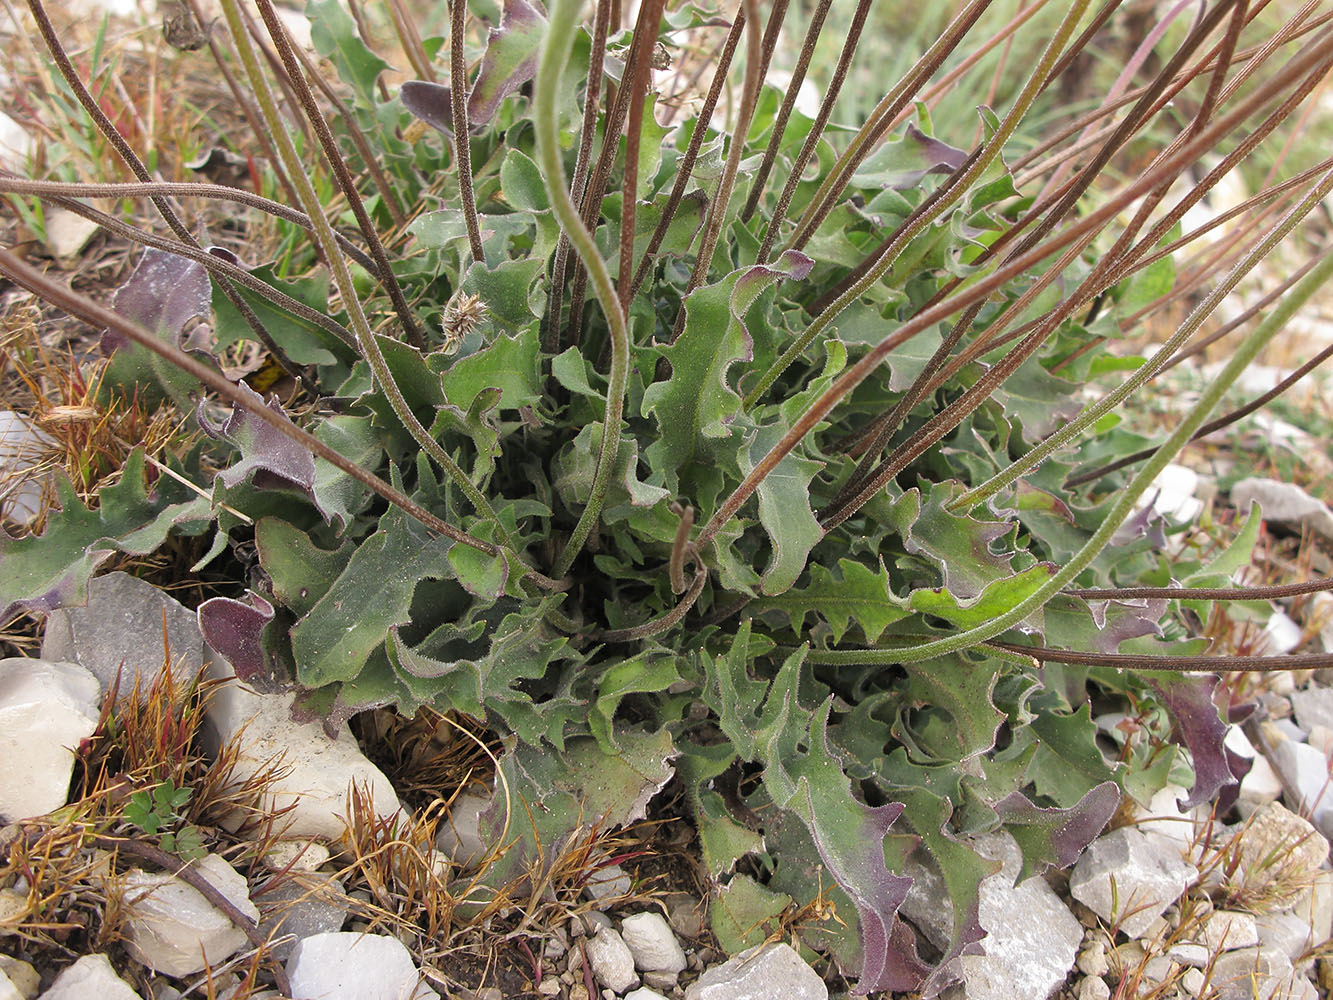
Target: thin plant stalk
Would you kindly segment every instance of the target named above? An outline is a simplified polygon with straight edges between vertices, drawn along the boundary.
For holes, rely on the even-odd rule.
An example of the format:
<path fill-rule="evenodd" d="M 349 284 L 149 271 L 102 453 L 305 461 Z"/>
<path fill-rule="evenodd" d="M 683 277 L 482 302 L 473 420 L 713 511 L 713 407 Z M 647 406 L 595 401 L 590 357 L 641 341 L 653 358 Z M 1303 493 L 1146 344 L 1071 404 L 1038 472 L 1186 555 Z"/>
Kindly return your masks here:
<path fill-rule="evenodd" d="M 1193 311 L 1187 319 L 1152 358 L 1114 390 L 1087 408 L 1076 418 L 1058 429 L 1030 451 L 984 483 L 956 498 L 949 506 L 954 511 L 969 509 L 990 498 L 1071 442 L 1096 421 L 1126 400 L 1163 369 L 1168 361 L 1193 335 L 1208 317 L 1250 271 L 1266 258 L 1333 189 L 1333 170 L 1330 170 L 1284 218 L 1248 251 L 1244 257 Z"/>
<path fill-rule="evenodd" d="M 332 228 L 322 214 L 320 203 L 289 136 L 285 131 L 268 84 L 256 59 L 240 17 L 238 0 L 223 0 L 222 7 L 241 61 L 278 150 L 297 187 L 303 208 L 315 226 L 315 233 L 334 278 L 362 354 L 395 413 L 416 442 L 451 478 L 479 514 L 496 526 L 501 538 L 508 539 L 508 532 L 485 497 L 467 475 L 433 438 L 411 410 L 394 380 L 356 294 L 350 273 L 333 239 Z"/>
<path fill-rule="evenodd" d="M 1307 303 L 1333 276 L 1333 253 L 1327 253 L 1290 294 L 1249 333 L 1219 374 L 1204 387 L 1199 399 L 1153 456 L 1122 490 L 1101 524 L 1084 545 L 1047 580 L 1029 596 L 983 624 L 947 637 L 900 649 L 849 651 L 859 664 L 918 662 L 966 649 L 1000 635 L 1036 611 L 1081 574 L 1104 549 L 1156 478 L 1195 434 L 1231 386 L 1298 310 Z M 1196 669 L 1208 669 L 1205 658 L 1196 658 Z"/>
<path fill-rule="evenodd" d="M 467 102 L 468 90 L 467 73 L 464 52 L 465 26 L 467 7 L 465 0 L 452 0 L 450 7 L 451 20 L 450 39 L 450 77 L 452 121 L 454 132 L 455 161 L 457 169 L 460 197 L 472 260 L 484 264 L 485 258 L 481 240 L 475 195 L 473 189 Z"/>
<path fill-rule="evenodd" d="M 751 182 L 750 193 L 740 214 L 741 222 L 748 222 L 757 208 L 791 114 L 794 109 L 832 0 L 820 0 L 811 17 L 796 65 L 792 71 L 783 100 L 771 130 L 770 138 L 759 168 Z M 851 35 L 859 37 L 860 25 L 864 23 L 863 8 L 868 7 L 869 0 L 859 0 Z M 855 49 L 855 40 L 850 36 L 844 50 Z M 835 71 L 835 84 L 830 84 L 829 91 L 833 92 L 841 83 Z"/>
<path fill-rule="evenodd" d="M 595 138 L 607 33 L 610 16 L 610 0 L 598 0 L 596 9 L 579 145 L 571 191 L 575 203 L 580 202 L 587 180 L 592 148 Z M 557 353 L 571 245 L 567 234 L 562 230 L 557 245 L 547 306 L 543 347 L 548 354 Z"/>
<path fill-rule="evenodd" d="M 610 329 L 611 363 L 600 447 L 590 497 L 554 566 L 554 577 L 562 577 L 572 564 L 600 516 L 619 451 L 625 394 L 628 382 L 630 346 L 625 318 L 609 271 L 568 192 L 559 148 L 557 93 L 578 25 L 579 0 L 553 0 L 535 82 L 535 113 L 537 149 L 543 180 L 554 212 L 590 276 Z"/>
<path fill-rule="evenodd" d="M 1062 232 L 1056 233 L 1028 253 L 1008 262 L 959 293 L 956 299 L 924 309 L 873 347 L 834 381 L 833 385 L 811 404 L 710 517 L 695 542 L 701 547 L 711 540 L 740 508 L 772 469 L 850 392 L 898 346 L 961 309 L 985 299 L 1016 277 L 1036 266 L 1050 256 L 1101 227 L 1145 191 L 1151 189 L 1208 150 L 1261 106 L 1304 74 L 1323 71 L 1333 55 L 1327 44 L 1333 32 L 1326 31 L 1313 39 L 1270 80 L 1267 91 L 1249 96 L 1240 106 L 1216 120 L 1172 156 L 1148 169 L 1144 175 Z"/>
<path fill-rule="evenodd" d="M 259 11 L 277 49 L 282 65 L 307 119 L 311 125 L 376 265 L 376 271 L 389 295 L 407 337 L 415 347 L 424 348 L 424 334 L 403 294 L 375 225 L 366 210 L 354 180 L 337 146 L 335 138 L 316 102 L 297 59 L 296 52 L 270 0 L 256 0 Z M 345 121 L 350 122 L 351 114 L 344 108 L 342 113 Z M 323 212 L 317 212 L 318 218 L 323 219 Z"/>
<path fill-rule="evenodd" d="M 962 197 L 996 157 L 1045 85 L 1046 76 L 1087 6 L 1089 0 L 1075 0 L 1039 60 L 1036 70 L 1029 78 L 1010 111 L 1001 122 L 995 134 L 967 169 L 959 171 L 952 180 L 948 191 L 940 197 L 931 212 L 924 214 L 914 226 L 906 228 L 899 238 L 882 252 L 864 276 L 819 314 L 773 365 L 765 372 L 745 399 L 746 408 L 752 408 L 789 366 L 830 323 L 882 277 L 911 239 Z"/>
<path fill-rule="evenodd" d="M 763 62 L 763 43 L 759 29 L 757 0 L 745 0 L 747 21 L 747 61 L 741 103 L 731 135 L 731 143 L 718 186 L 710 202 L 701 243 L 692 272 L 685 289 L 685 296 L 702 285 L 707 276 L 726 216 L 726 210 L 731 197 L 762 80 Z M 684 329 L 686 310 L 683 301 L 676 318 L 672 341 L 676 340 Z"/>
<path fill-rule="evenodd" d="M 714 75 L 694 127 L 685 153 L 677 167 L 675 179 L 664 210 L 641 259 L 631 286 L 630 299 L 634 297 L 644 281 L 689 183 L 707 130 L 707 125 L 717 105 L 745 24 L 744 4 L 738 9 L 715 64 Z"/>

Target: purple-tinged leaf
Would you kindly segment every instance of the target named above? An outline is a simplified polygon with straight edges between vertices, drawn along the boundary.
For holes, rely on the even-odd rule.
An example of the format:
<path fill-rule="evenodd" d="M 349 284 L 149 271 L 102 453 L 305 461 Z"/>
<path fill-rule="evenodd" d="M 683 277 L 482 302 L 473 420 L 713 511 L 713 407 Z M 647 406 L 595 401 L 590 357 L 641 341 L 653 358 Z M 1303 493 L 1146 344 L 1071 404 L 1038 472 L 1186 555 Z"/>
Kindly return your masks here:
<path fill-rule="evenodd" d="M 1178 803 L 1183 810 L 1211 801 L 1220 791 L 1238 785 L 1238 777 L 1232 769 L 1224 744 L 1228 726 L 1221 716 L 1214 698 L 1219 682 L 1218 676 L 1214 674 L 1195 676 L 1177 673 L 1156 672 L 1147 675 L 1164 700 L 1174 720 L 1176 737 L 1191 751 L 1196 780 L 1188 797 Z"/>
<path fill-rule="evenodd" d="M 146 249 L 128 281 L 115 292 L 111 307 L 124 318 L 153 332 L 161 339 L 175 346 L 180 346 L 180 338 L 186 324 L 193 319 L 209 315 L 211 288 L 206 269 L 199 263 L 160 250 Z M 128 337 L 108 329 L 101 337 L 101 349 L 107 354 L 132 344 Z"/>
<path fill-rule="evenodd" d="M 182 343 L 182 333 L 193 319 L 210 316 L 211 287 L 206 269 L 199 263 L 162 251 L 147 249 L 128 281 L 117 290 L 112 301 L 112 309 L 123 317 L 153 333 L 158 339 L 174 347 L 190 349 L 204 346 Z M 187 410 L 192 397 L 199 395 L 196 381 L 169 362 L 117 332 L 106 330 L 101 336 L 100 349 L 111 358 L 106 374 L 109 385 L 138 386 L 141 397 L 151 404 L 168 398 Z"/>
<path fill-rule="evenodd" d="M 490 123 L 504 98 L 515 92 L 535 75 L 539 59 L 539 50 L 546 31 L 546 19 L 540 9 L 525 0 L 505 0 L 499 27 L 490 29 L 487 49 L 468 101 L 468 120 L 474 126 Z"/>
<path fill-rule="evenodd" d="M 247 594 L 248 602 L 225 597 L 210 598 L 200 605 L 197 612 L 199 627 L 205 641 L 231 664 L 238 679 L 261 690 L 273 691 L 279 681 L 263 649 L 263 631 L 276 614 L 273 606 L 261 596 L 251 591 Z"/>
<path fill-rule="evenodd" d="M 1161 635 L 1159 622 L 1164 614 L 1167 602 L 1161 599 L 1122 601 L 1089 601 L 1065 595 L 1056 595 L 1043 610 L 1045 640 L 1048 645 L 1060 648 L 1107 653 L 1118 653 L 1123 642 L 1143 636 Z"/>
<path fill-rule="evenodd" d="M 401 87 L 400 96 L 404 105 L 414 116 L 452 140 L 454 136 L 450 87 L 441 84 L 425 81 L 414 80 L 405 82 Z"/>
<path fill-rule="evenodd" d="M 1068 808 L 1043 808 L 1037 806 L 1021 792 L 1014 792 L 994 804 L 995 812 L 1019 845 L 1023 859 L 1018 882 L 1039 874 L 1052 867 L 1062 869 L 1071 866 L 1087 846 L 1099 835 L 1111 818 L 1120 802 L 1120 790 L 1114 782 L 1106 781 L 1089 790 L 1075 806 Z"/>
<path fill-rule="evenodd" d="M 931 173 L 951 173 L 967 159 L 967 152 L 949 145 L 922 132 L 914 125 L 909 125 L 904 138 L 883 143 L 877 151 L 869 157 L 853 176 L 852 183 L 858 187 L 900 190 L 916 189 L 924 177 Z"/>
<path fill-rule="evenodd" d="M 196 415 L 201 427 L 209 436 L 228 442 L 241 451 L 240 461 L 217 474 L 217 480 L 230 489 L 253 475 L 255 487 L 294 488 L 306 493 L 312 498 L 316 464 L 312 453 L 245 408 L 236 405 L 227 419 L 221 425 L 213 424 L 201 402 Z M 259 405 L 266 405 L 274 413 L 287 420 L 286 414 L 275 396 L 266 401 L 242 382 L 236 388 Z"/>
<path fill-rule="evenodd" d="M 896 915 L 912 881 L 889 871 L 885 862 L 884 840 L 905 807 L 898 802 L 872 808 L 854 797 L 848 778 L 833 753 L 826 733 L 832 702 L 830 697 L 814 715 L 808 730 L 808 754 L 783 762 L 796 782 L 795 795 L 779 804 L 796 812 L 806 825 L 825 867 L 854 903 L 859 920 L 863 965 L 858 975 L 857 992 L 914 989 L 920 980 L 920 970 L 901 949 L 905 941 L 896 929 Z M 778 761 L 766 761 L 765 785 L 771 789 L 768 773 Z M 805 713 L 796 712 L 792 727 L 803 728 L 797 719 Z M 768 748 L 777 748 L 780 740 L 775 739 Z"/>
<path fill-rule="evenodd" d="M 934 997 L 957 976 L 956 957 L 979 952 L 978 945 L 986 933 L 980 922 L 980 884 L 1001 868 L 1001 863 L 981 857 L 970 845 L 957 840 L 948 828 L 952 808 L 948 800 L 923 787 L 894 787 L 890 793 L 906 805 L 905 820 L 921 838 L 921 850 L 926 851 L 942 879 L 952 910 L 951 920 L 947 922 L 949 938 L 941 946 L 942 955 L 932 971 L 912 988 L 926 997 Z"/>

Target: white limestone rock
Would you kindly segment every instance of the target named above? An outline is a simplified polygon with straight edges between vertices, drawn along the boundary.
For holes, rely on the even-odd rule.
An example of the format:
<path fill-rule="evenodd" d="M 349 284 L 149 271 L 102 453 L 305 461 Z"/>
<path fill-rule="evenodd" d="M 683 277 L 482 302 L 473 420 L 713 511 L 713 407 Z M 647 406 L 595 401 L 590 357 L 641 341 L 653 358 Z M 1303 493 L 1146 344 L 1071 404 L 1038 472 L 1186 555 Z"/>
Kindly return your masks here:
<path fill-rule="evenodd" d="M 641 987 L 630 992 L 625 995 L 624 1000 L 667 1000 L 663 995 L 651 989 L 645 987 Z"/>
<path fill-rule="evenodd" d="M 1217 910 L 1209 915 L 1202 928 L 1201 939 L 1203 944 L 1212 949 L 1220 951 L 1251 947 L 1259 944 L 1259 934 L 1254 915 L 1249 913 L 1240 911 Z"/>
<path fill-rule="evenodd" d="M 1231 497 L 1234 504 L 1242 510 L 1247 509 L 1252 501 L 1259 502 L 1265 520 L 1282 524 L 1295 531 L 1306 528 L 1327 539 L 1333 539 L 1333 513 L 1328 506 L 1295 484 L 1255 477 L 1242 480 L 1232 486 Z"/>
<path fill-rule="evenodd" d="M 141 996 L 116 974 L 107 957 L 101 953 L 81 957 L 72 965 L 61 972 L 48 990 L 41 995 L 41 1000 L 129 1000 L 141 1000 Z"/>
<path fill-rule="evenodd" d="M 1128 937 L 1137 938 L 1198 878 L 1198 869 L 1183 858 L 1179 842 L 1126 827 L 1112 831 L 1092 843 L 1074 867 L 1070 880 L 1071 895 L 1109 922 L 1117 922 Z"/>
<path fill-rule="evenodd" d="M 330 860 L 331 853 L 326 846 L 316 841 L 284 839 L 275 842 L 272 848 L 262 856 L 261 863 L 270 870 L 280 872 L 287 871 L 309 873 L 315 871 Z"/>
<path fill-rule="evenodd" d="M 10 822 L 45 814 L 66 804 L 74 762 L 74 749 L 96 729 L 101 688 L 95 677 L 78 664 L 18 657 L 0 660 L 0 817 Z"/>
<path fill-rule="evenodd" d="M 591 937 L 584 946 L 588 962 L 595 979 L 605 987 L 617 993 L 622 993 L 638 983 L 633 954 L 619 934 L 612 928 L 603 928 Z"/>
<path fill-rule="evenodd" d="M 203 735 L 206 752 L 212 755 L 243 731 L 232 779 L 237 786 L 277 762 L 280 769 L 275 779 L 265 784 L 261 807 L 270 814 L 286 810 L 275 822 L 283 836 L 290 838 L 314 838 L 336 843 L 345 832 L 353 786 L 371 794 L 375 815 L 389 822 L 401 816 L 398 798 L 388 778 L 364 756 L 352 735 L 343 727 L 335 740 L 328 737 L 320 722 L 298 724 L 291 719 L 292 694 L 260 694 L 236 680 L 229 667 L 209 666 L 209 676 L 230 676 L 230 681 L 219 688 L 208 706 Z M 238 829 L 246 817 L 238 812 L 225 822 L 232 829 Z"/>
<path fill-rule="evenodd" d="M 0 972 L 3 972 L 22 1000 L 33 1000 L 40 991 L 40 976 L 33 965 L 29 962 L 17 959 L 7 955 L 0 954 Z"/>
<path fill-rule="evenodd" d="M 1263 947 L 1254 947 L 1225 952 L 1214 964 L 1211 985 L 1218 993 L 1218 1000 L 1251 1000 L 1256 997 L 1278 1000 L 1296 1000 L 1306 995 L 1300 984 L 1311 985 L 1304 977 L 1296 974 L 1282 949 Z"/>
<path fill-rule="evenodd" d="M 438 994 L 421 980 L 420 974 L 407 948 L 395 938 L 384 935 L 339 932 L 317 934 L 300 940 L 285 966 L 295 1000 L 438 1000 Z"/>
<path fill-rule="evenodd" d="M 828 990 L 822 979 L 803 961 L 795 950 L 785 943 L 758 946 L 745 951 L 722 964 L 709 969 L 685 990 L 685 1000 L 828 1000 Z"/>
<path fill-rule="evenodd" d="M 24 1000 L 23 995 L 13 983 L 7 974 L 0 968 L 0 1000 Z"/>
<path fill-rule="evenodd" d="M 1013 884 L 1021 869 L 1022 855 L 1012 836 L 1003 832 L 977 837 L 971 844 L 983 857 L 1002 862 L 1002 869 L 981 882 L 979 897 L 979 921 L 988 933 L 981 943 L 985 954 L 967 954 L 957 960 L 960 983 L 945 993 L 955 1000 L 1008 1000 L 1013 997 L 1045 998 L 1061 986 L 1074 966 L 1083 937 L 1083 928 L 1042 878 L 1030 878 L 1018 885 Z M 945 896 L 935 904 L 941 912 L 952 913 Z M 946 934 L 952 934 L 952 920 Z"/>
<path fill-rule="evenodd" d="M 599 868 L 590 875 L 583 891 L 586 898 L 595 902 L 600 902 L 629 894 L 632 890 L 632 879 L 620 866 L 612 864 Z"/>
<path fill-rule="evenodd" d="M 620 931 L 622 938 L 632 954 L 636 968 L 644 972 L 665 972 L 678 974 L 686 968 L 686 956 L 667 921 L 658 912 L 642 912 L 624 918 Z"/>
<path fill-rule="evenodd" d="M 1318 947 L 1333 937 L 1333 871 L 1320 871 L 1309 877 L 1309 885 L 1298 893 L 1291 911 L 1311 928 L 1311 936 L 1310 947 Z"/>
<path fill-rule="evenodd" d="M 126 872 L 122 883 L 127 920 L 126 948 L 135 960 L 165 975 L 186 976 L 218 965 L 249 943 L 245 933 L 196 889 L 174 875 L 133 870 Z M 261 914 L 249 899 L 247 881 L 223 859 L 210 853 L 194 863 L 194 869 L 244 914 L 257 923 Z"/>
<path fill-rule="evenodd" d="M 1269 757 L 1275 771 L 1299 799 L 1293 805 L 1309 816 L 1314 825 L 1326 838 L 1333 835 L 1333 787 L 1329 783 L 1329 762 L 1319 750 L 1305 743 L 1288 738 L 1273 724 L 1265 722 L 1262 726 L 1270 745 Z"/>
<path fill-rule="evenodd" d="M 0 495 L 0 520 L 6 520 L 21 527 L 27 527 L 42 509 L 43 498 L 51 488 L 53 474 L 48 467 L 44 472 L 39 469 L 44 457 L 59 446 L 55 440 L 32 423 L 28 417 L 10 410 L 0 410 L 0 483 L 4 483 Z M 4 115 L 0 113 L 0 147 L 3 145 Z"/>
<path fill-rule="evenodd" d="M 1258 914 L 1255 918 L 1258 940 L 1263 946 L 1278 948 L 1284 951 L 1293 963 L 1312 947 L 1313 932 L 1309 924 L 1296 914 L 1289 912 L 1270 912 Z"/>
<path fill-rule="evenodd" d="M 1308 732 L 1318 726 L 1333 727 L 1333 688 L 1318 686 L 1312 686 L 1292 692 L 1290 696 L 1294 714 L 1300 727 Z"/>

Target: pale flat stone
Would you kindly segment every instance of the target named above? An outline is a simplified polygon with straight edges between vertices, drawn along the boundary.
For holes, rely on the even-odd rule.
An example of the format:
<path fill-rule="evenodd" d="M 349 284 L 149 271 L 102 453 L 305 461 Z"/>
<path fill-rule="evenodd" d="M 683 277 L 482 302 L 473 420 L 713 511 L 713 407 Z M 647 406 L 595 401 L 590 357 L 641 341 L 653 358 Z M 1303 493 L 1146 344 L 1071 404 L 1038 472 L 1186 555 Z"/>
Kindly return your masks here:
<path fill-rule="evenodd" d="M 620 866 L 612 864 L 599 868 L 590 875 L 583 891 L 585 896 L 592 901 L 597 902 L 629 894 L 632 890 L 632 879 Z"/>
<path fill-rule="evenodd" d="M 625 995 L 624 1000 L 667 1000 L 663 995 L 651 989 L 645 987 L 641 987 L 630 992 Z"/>
<path fill-rule="evenodd" d="M 294 839 L 311 838 L 337 843 L 345 832 L 353 787 L 365 790 L 372 797 L 374 812 L 383 821 L 394 822 L 402 813 L 392 785 L 382 771 L 365 758 L 352 735 L 343 727 L 335 740 L 328 737 L 319 721 L 299 724 L 291 719 L 292 694 L 261 695 L 232 676 L 229 682 L 218 689 L 209 704 L 203 733 L 205 749 L 213 755 L 243 730 L 232 778 L 236 786 L 276 763 L 279 768 L 275 778 L 264 785 L 261 806 L 269 814 L 287 810 L 274 822 L 283 836 Z M 247 817 L 238 813 L 223 822 L 232 830 L 239 828 Z M 230 667 L 209 666 L 209 676 L 228 676 Z"/>
<path fill-rule="evenodd" d="M 159 675 L 169 655 L 174 681 L 191 681 L 206 661 L 206 652 L 195 614 L 167 594 L 143 580 L 123 572 L 111 572 L 90 580 L 87 605 L 56 610 L 48 616 L 41 649 L 43 657 L 78 663 L 91 671 L 108 691 L 119 679 L 119 694 L 128 694 L 136 683 L 145 688 Z M 165 646 L 163 632 L 164 618 L 166 626 Z"/>
<path fill-rule="evenodd" d="M 1080 981 L 1077 993 L 1077 1000 L 1109 1000 L 1110 990 L 1105 981 L 1097 977 L 1087 976 Z"/>
<path fill-rule="evenodd" d="M 1251 1000 L 1255 997 L 1268 998 L 1285 998 L 1294 994 L 1287 992 L 1296 976 L 1287 956 L 1280 949 L 1252 947 L 1228 952 L 1220 956 L 1214 964 L 1211 984 L 1218 992 L 1220 1000 Z"/>
<path fill-rule="evenodd" d="M 0 816 L 11 822 L 45 814 L 66 804 L 75 757 L 73 750 L 96 729 L 101 688 L 95 676 L 76 664 L 19 657 L 0 660 Z"/>
<path fill-rule="evenodd" d="M 1208 917 L 1202 928 L 1202 943 L 1208 947 L 1220 951 L 1251 947 L 1259 944 L 1259 935 L 1254 915 L 1239 911 L 1217 910 Z"/>
<path fill-rule="evenodd" d="M 37 996 L 40 991 L 40 976 L 32 964 L 0 953 L 0 969 L 5 975 L 23 1000 L 31 1000 Z"/>
<path fill-rule="evenodd" d="M 667 922 L 659 912 L 642 912 L 623 918 L 620 934 L 632 954 L 636 968 L 644 972 L 666 972 L 677 974 L 683 971 L 687 964 L 684 952 Z"/>
<path fill-rule="evenodd" d="M 1122 828 L 1112 831 L 1092 843 L 1076 864 L 1070 878 L 1071 895 L 1109 922 L 1116 923 L 1131 938 L 1140 936 L 1198 877 L 1198 868 L 1184 860 L 1179 842 L 1129 828 Z"/>
<path fill-rule="evenodd" d="M 1278 803 L 1273 802 L 1258 810 L 1247 822 L 1241 833 L 1240 860 L 1239 870 L 1248 885 L 1267 885 L 1278 871 L 1285 871 L 1291 881 L 1299 884 L 1316 877 L 1329 853 L 1328 840 L 1307 821 Z"/>
<path fill-rule="evenodd" d="M 1316 726 L 1333 727 L 1333 688 L 1318 686 L 1312 686 L 1292 692 L 1290 698 L 1296 719 L 1301 728 L 1311 732 Z"/>
<path fill-rule="evenodd" d="M 276 842 L 270 850 L 263 855 L 260 862 L 268 869 L 274 871 L 313 872 L 329 861 L 331 856 L 329 849 L 321 843 L 315 841 L 283 839 Z"/>
<path fill-rule="evenodd" d="M 591 937 L 584 946 L 591 971 L 598 982 L 605 987 L 617 993 L 622 993 L 638 983 L 633 954 L 619 934 L 614 929 L 603 928 Z"/>
<path fill-rule="evenodd" d="M 1045 998 L 1063 984 L 1074 965 L 1083 936 L 1083 928 L 1042 878 L 1031 878 L 1015 886 L 1023 858 L 1017 844 L 1009 833 L 999 832 L 975 838 L 971 845 L 984 857 L 1002 862 L 1002 869 L 981 882 L 979 918 L 987 933 L 981 944 L 985 954 L 967 954 L 958 959 L 962 982 L 953 994 L 967 1000 L 1009 1000 L 1014 997 Z M 947 902 L 940 900 L 941 909 L 948 910 Z"/>
<path fill-rule="evenodd" d="M 1233 485 L 1231 491 L 1232 502 L 1243 511 L 1255 500 L 1260 504 L 1265 520 L 1283 524 L 1294 531 L 1306 528 L 1326 538 L 1333 539 L 1333 513 L 1328 506 L 1295 484 L 1257 477 L 1241 480 Z"/>
<path fill-rule="evenodd" d="M 709 969 L 685 990 L 685 1000 L 828 1000 L 828 990 L 822 979 L 802 960 L 797 952 L 785 943 L 761 945 L 745 951 L 722 964 Z"/>
<path fill-rule="evenodd" d="M 42 509 L 43 498 L 51 488 L 53 477 L 51 469 L 38 469 L 44 458 L 59 447 L 55 439 L 33 424 L 29 418 L 13 411 L 0 410 L 0 519 L 7 520 L 21 527 L 27 527 Z"/>
<path fill-rule="evenodd" d="M 435 847 L 463 870 L 473 870 L 479 867 L 491 847 L 480 836 L 480 817 L 492 804 L 491 797 L 474 791 L 463 791 L 454 799 L 448 816 L 438 829 L 435 840 Z"/>
<path fill-rule="evenodd" d="M 249 944 L 246 934 L 193 887 L 173 875 L 133 870 L 126 872 L 122 882 L 127 918 L 127 950 L 136 961 L 169 976 L 186 976 L 218 965 Z M 194 869 L 250 919 L 258 923 L 260 913 L 249 899 L 247 882 L 224 859 L 210 853 L 193 864 Z"/>
<path fill-rule="evenodd" d="M 1276 727 L 1264 722 L 1264 732 L 1269 735 L 1271 744 L 1269 757 L 1274 769 L 1300 800 L 1292 805 L 1309 815 L 1314 825 L 1326 838 L 1333 835 L 1333 786 L 1329 779 L 1329 761 L 1319 750 L 1305 743 L 1276 735 Z"/>
<path fill-rule="evenodd" d="M 44 219 L 47 251 L 58 261 L 67 261 L 81 252 L 87 245 L 99 229 L 98 224 L 70 210 L 60 206 L 47 208 Z"/>
<path fill-rule="evenodd" d="M 0 1000 L 24 1000 L 24 996 L 13 983 L 6 972 L 0 969 Z"/>
<path fill-rule="evenodd" d="M 1178 802 L 1188 797 L 1188 791 L 1180 786 L 1168 784 L 1154 794 L 1146 810 L 1138 815 L 1135 825 L 1140 832 L 1147 834 L 1157 834 L 1179 842 L 1182 846 L 1190 844 L 1194 838 L 1197 824 L 1202 819 L 1198 816 L 1199 810 L 1181 811 Z"/>
<path fill-rule="evenodd" d="M 1333 872 L 1321 871 L 1309 876 L 1309 884 L 1297 893 L 1291 911 L 1312 929 L 1311 947 L 1317 947 L 1333 937 Z"/>
<path fill-rule="evenodd" d="M 297 1000 L 438 1000 L 438 994 L 424 983 L 407 948 L 395 938 L 380 935 L 339 932 L 312 935 L 300 941 L 285 966 L 294 996 Z"/>
<path fill-rule="evenodd" d="M 60 973 L 47 991 L 41 995 L 41 1000 L 140 1000 L 141 996 L 117 975 L 106 956 L 102 954 L 85 955 Z"/>
<path fill-rule="evenodd" d="M 1309 924 L 1295 913 L 1287 912 L 1257 914 L 1255 918 L 1259 941 L 1263 946 L 1279 948 L 1284 951 L 1293 963 L 1312 947 L 1313 932 Z"/>

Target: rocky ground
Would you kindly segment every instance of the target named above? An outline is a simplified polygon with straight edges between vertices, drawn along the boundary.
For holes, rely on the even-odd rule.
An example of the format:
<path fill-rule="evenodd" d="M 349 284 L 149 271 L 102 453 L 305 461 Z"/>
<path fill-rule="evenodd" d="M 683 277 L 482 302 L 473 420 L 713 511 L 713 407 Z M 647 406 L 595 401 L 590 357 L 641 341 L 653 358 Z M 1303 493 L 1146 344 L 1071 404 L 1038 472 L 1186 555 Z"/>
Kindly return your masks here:
<path fill-rule="evenodd" d="M 192 852 L 179 822 L 170 841 L 95 832 L 81 884 L 101 865 L 104 909 L 100 934 L 63 938 L 90 951 L 72 962 L 50 945 L 49 923 L 59 912 L 51 873 L 33 867 L 34 847 L 83 814 L 69 801 L 72 775 L 87 767 L 89 738 L 106 734 L 105 692 L 154 691 L 164 640 L 180 681 L 198 673 L 220 681 L 230 670 L 208 652 L 190 611 L 134 576 L 114 571 L 93 580 L 88 607 L 53 613 L 45 624 L 40 656 L 0 660 L 0 813 L 10 821 L 0 835 L 0 1000 L 11 998 L 245 996 L 329 1000 L 445 996 L 723 1000 L 824 998 L 831 988 L 798 952 L 779 940 L 728 961 L 718 953 L 704 924 L 700 880 L 666 879 L 649 888 L 638 858 L 610 865 L 612 854 L 641 855 L 610 844 L 586 857 L 580 898 L 540 933 L 516 934 L 525 962 L 477 968 L 477 950 L 423 950 L 419 939 L 383 916 L 390 904 L 365 877 L 366 829 L 385 851 L 419 837 L 421 815 L 444 806 L 396 787 L 346 728 L 331 741 L 318 723 L 293 723 L 289 696 L 258 693 L 231 679 L 215 685 L 197 725 L 204 751 L 226 775 L 194 790 L 226 804 L 226 792 L 256 791 L 266 824 L 236 807 L 221 813 Z M 1333 952 L 1333 878 L 1327 837 L 1333 836 L 1333 676 L 1272 675 L 1257 693 L 1258 711 L 1230 734 L 1229 747 L 1251 763 L 1230 813 L 1178 809 L 1184 789 L 1168 785 L 1145 809 L 1126 809 L 1068 872 L 1015 884 L 1021 854 L 1007 833 L 982 837 L 975 846 L 1004 867 L 982 885 L 981 922 L 989 930 L 984 953 L 962 957 L 951 1000 L 1006 1000 L 1013 997 L 1303 998 L 1324 995 L 1333 973 L 1323 954 Z M 452 885 L 485 863 L 490 848 L 475 831 L 486 797 L 475 783 L 453 799 L 431 842 L 414 844 L 411 858 L 430 876 Z M 1270 653 L 1307 642 L 1333 649 L 1333 598 L 1322 592 L 1289 609 L 1275 607 L 1262 635 Z M 1259 500 L 1274 524 L 1332 536 L 1329 508 L 1283 484 L 1254 479 L 1231 490 Z M 939 874 L 913 862 L 915 884 L 902 913 L 929 944 L 944 945 L 952 929 Z M 1127 723 L 1122 713 L 1098 719 L 1111 751 Z M 1156 502 L 1181 504 L 1177 470 Z M 678 823 L 654 843 L 689 843 L 690 832 Z M 165 805 L 164 828 L 184 818 Z M 175 855 L 162 855 L 153 843 L 175 844 Z M 496 909 L 494 927 L 515 927 Z"/>

